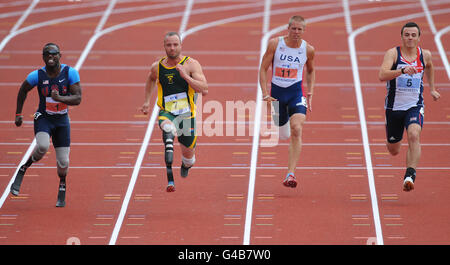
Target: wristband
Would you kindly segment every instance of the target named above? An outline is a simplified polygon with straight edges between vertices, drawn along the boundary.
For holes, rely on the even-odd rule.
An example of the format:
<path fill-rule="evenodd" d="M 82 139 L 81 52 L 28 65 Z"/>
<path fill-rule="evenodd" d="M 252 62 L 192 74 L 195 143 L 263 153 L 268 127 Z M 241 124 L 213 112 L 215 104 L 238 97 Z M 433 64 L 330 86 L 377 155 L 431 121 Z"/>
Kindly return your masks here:
<path fill-rule="evenodd" d="M 24 116 L 20 113 L 16 113 L 16 116 Z"/>
<path fill-rule="evenodd" d="M 263 97 L 263 100 L 267 99 L 271 96 L 267 95 Z"/>

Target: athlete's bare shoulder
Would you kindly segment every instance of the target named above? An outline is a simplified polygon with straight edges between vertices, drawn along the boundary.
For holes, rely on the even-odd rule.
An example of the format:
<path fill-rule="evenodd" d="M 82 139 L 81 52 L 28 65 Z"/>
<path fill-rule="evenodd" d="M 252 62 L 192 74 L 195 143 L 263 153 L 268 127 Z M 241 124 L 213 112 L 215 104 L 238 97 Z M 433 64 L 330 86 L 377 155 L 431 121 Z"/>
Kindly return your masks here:
<path fill-rule="evenodd" d="M 201 63 L 197 62 L 199 61 L 191 57 L 189 57 L 185 62 L 186 65 L 198 65 Z"/>
<path fill-rule="evenodd" d="M 189 72 L 193 72 L 202 71 L 201 68 L 202 68 L 199 62 L 195 59 L 191 57 L 189 57 L 185 62 L 184 64 L 187 68 Z"/>
<path fill-rule="evenodd" d="M 422 54 L 423 52 L 424 58 L 425 60 L 430 59 L 431 59 L 431 51 L 427 49 L 422 49 Z"/>
<path fill-rule="evenodd" d="M 385 56 L 391 57 L 392 59 L 396 59 L 397 55 L 397 48 L 395 47 L 388 49 L 385 54 Z"/>
<path fill-rule="evenodd" d="M 267 49 L 271 49 L 275 50 L 277 46 L 279 41 L 279 37 L 273 37 L 275 38 L 271 38 L 268 43 Z"/>
<path fill-rule="evenodd" d="M 313 46 L 309 43 L 307 41 L 307 48 L 306 46 L 307 55 L 308 59 L 310 59 L 314 58 L 315 50 L 314 46 Z"/>
<path fill-rule="evenodd" d="M 153 62 L 150 68 L 150 71 L 149 76 L 151 80 L 156 80 L 157 78 L 158 70 L 159 60 L 158 60 L 154 62 Z"/>

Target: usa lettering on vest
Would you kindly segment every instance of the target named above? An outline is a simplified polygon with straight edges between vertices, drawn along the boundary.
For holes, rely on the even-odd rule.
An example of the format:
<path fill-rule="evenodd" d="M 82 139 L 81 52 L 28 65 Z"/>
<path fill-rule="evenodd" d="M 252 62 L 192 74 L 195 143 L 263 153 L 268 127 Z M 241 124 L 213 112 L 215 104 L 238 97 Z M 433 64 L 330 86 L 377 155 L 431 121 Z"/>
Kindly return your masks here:
<path fill-rule="evenodd" d="M 285 61 L 287 60 L 289 62 L 300 63 L 300 61 L 299 57 L 295 57 L 295 60 L 294 57 L 289 55 L 290 56 L 283 54 L 280 55 L 280 59 L 281 61 Z"/>

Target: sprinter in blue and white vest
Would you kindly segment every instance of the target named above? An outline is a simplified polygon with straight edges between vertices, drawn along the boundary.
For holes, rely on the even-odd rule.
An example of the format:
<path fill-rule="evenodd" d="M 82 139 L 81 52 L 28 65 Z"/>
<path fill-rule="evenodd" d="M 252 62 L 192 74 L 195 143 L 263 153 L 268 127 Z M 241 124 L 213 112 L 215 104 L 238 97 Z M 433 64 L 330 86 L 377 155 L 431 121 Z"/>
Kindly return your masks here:
<path fill-rule="evenodd" d="M 274 112 L 273 119 L 276 126 L 279 126 L 279 131 L 280 139 L 290 139 L 288 163 L 288 170 L 283 182 L 285 186 L 294 188 L 298 185 L 294 172 L 301 152 L 302 144 L 302 130 L 306 117 L 307 109 L 312 110 L 311 106 L 315 80 L 314 57 L 314 47 L 307 43 L 302 37 L 305 31 L 306 23 L 303 17 L 299 16 L 292 16 L 289 21 L 286 36 L 274 38 L 269 41 L 268 46 L 261 63 L 259 74 L 259 81 L 262 91 L 263 100 L 273 105 Z M 269 94 L 267 87 L 267 73 L 270 66 L 272 66 L 272 70 L 271 89 Z M 307 92 L 306 95 L 303 90 L 303 70 L 304 66 Z"/>
<path fill-rule="evenodd" d="M 440 95 L 434 84 L 434 71 L 431 56 L 431 52 L 418 46 L 421 33 L 419 26 L 413 22 L 409 22 L 404 25 L 401 30 L 401 46 L 395 47 L 388 50 L 385 55 L 379 73 L 379 80 L 387 82 L 387 95 L 385 101 L 386 128 L 387 148 L 392 156 L 399 154 L 404 131 L 406 128 L 408 143 L 408 148 L 406 160 L 406 170 L 403 182 L 403 191 L 409 191 L 414 189 L 414 183 L 416 176 L 416 169 L 421 155 L 420 136 L 422 130 L 424 117 L 423 80 L 424 73 L 426 75 L 429 85 L 431 96 L 435 101 L 439 99 Z"/>

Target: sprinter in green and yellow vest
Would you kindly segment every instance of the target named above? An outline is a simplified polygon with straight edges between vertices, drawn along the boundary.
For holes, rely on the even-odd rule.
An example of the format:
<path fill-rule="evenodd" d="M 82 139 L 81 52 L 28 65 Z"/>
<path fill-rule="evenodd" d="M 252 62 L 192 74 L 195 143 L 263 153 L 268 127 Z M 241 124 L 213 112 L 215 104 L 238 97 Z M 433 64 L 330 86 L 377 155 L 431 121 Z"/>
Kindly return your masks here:
<path fill-rule="evenodd" d="M 165 191 L 170 192 L 175 191 L 175 187 L 172 168 L 173 158 L 173 143 L 176 135 L 181 145 L 182 155 L 181 171 L 180 173 L 182 177 L 187 177 L 188 171 L 195 163 L 196 129 L 195 123 L 196 111 L 195 101 L 197 92 L 205 96 L 208 92 L 208 85 L 199 62 L 191 57 L 181 55 L 181 36 L 176 32 L 168 32 L 164 37 L 164 47 L 166 56 L 152 64 L 150 72 L 146 82 L 145 93 L 145 101 L 141 109 L 144 114 L 149 112 L 150 97 L 153 90 L 157 89 L 157 99 L 156 103 L 160 109 L 158 118 L 160 127 L 163 134 L 163 140 L 165 147 L 165 160 L 167 171 L 168 185 Z"/>

